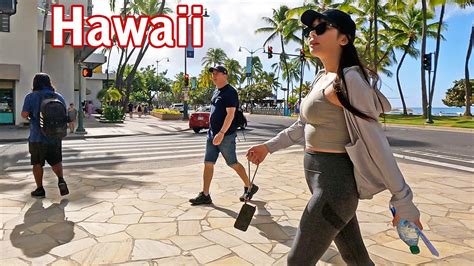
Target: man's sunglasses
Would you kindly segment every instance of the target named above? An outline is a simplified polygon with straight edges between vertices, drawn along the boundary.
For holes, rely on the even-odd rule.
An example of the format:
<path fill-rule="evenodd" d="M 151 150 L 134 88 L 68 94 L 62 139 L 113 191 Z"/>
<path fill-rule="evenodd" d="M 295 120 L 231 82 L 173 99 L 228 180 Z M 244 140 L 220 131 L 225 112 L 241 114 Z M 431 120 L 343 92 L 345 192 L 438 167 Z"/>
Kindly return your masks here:
<path fill-rule="evenodd" d="M 315 26 L 310 26 L 303 29 L 303 33 L 305 38 L 308 38 L 311 32 L 314 31 L 315 31 L 316 35 L 320 36 L 321 35 L 325 33 L 329 26 L 330 27 L 337 28 L 336 25 L 332 24 L 333 23 L 322 22 Z"/>

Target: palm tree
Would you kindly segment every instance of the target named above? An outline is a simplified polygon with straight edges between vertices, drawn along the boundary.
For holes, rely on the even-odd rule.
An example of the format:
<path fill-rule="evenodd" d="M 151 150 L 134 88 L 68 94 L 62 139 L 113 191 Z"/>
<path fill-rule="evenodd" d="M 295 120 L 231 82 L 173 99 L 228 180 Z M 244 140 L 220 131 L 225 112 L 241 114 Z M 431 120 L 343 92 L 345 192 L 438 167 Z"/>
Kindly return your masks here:
<path fill-rule="evenodd" d="M 224 61 L 224 65 L 225 67 L 228 71 L 228 82 L 231 84 L 237 84 L 239 80 L 240 80 L 242 75 L 241 70 L 242 68 L 237 60 L 231 59 L 227 59 Z"/>
<path fill-rule="evenodd" d="M 202 65 L 206 68 L 208 68 L 216 65 L 220 65 L 224 64 L 224 61 L 228 58 L 226 54 L 223 49 L 219 48 L 209 48 L 207 52 L 205 57 L 202 58 Z"/>
<path fill-rule="evenodd" d="M 468 68 L 469 61 L 471 54 L 472 48 L 474 44 L 474 26 L 472 26 L 471 31 L 471 33 L 466 56 L 465 67 L 465 78 L 466 102 L 465 100 L 466 105 L 466 109 L 464 115 L 465 116 L 472 116 L 471 109 L 471 101 L 472 89 L 469 77 L 469 66 Z"/>
<path fill-rule="evenodd" d="M 434 55 L 434 62 L 433 77 L 431 86 L 431 90 L 429 102 L 430 107 L 432 104 L 433 96 L 435 88 L 437 71 L 439 54 L 442 35 L 441 37 L 441 32 L 443 25 L 443 20 L 445 11 L 445 7 L 447 2 L 451 2 L 457 4 L 462 8 L 465 8 L 466 6 L 474 4 L 473 0 L 431 0 L 429 5 L 433 6 L 441 4 L 440 17 L 439 19 L 436 40 L 436 47 Z"/>
<path fill-rule="evenodd" d="M 270 35 L 263 44 L 264 48 L 270 42 L 275 39 L 279 37 L 282 50 L 280 57 L 280 59 L 283 63 L 287 72 L 289 72 L 289 68 L 287 60 L 287 56 L 285 52 L 285 45 L 292 41 L 301 42 L 301 40 L 295 35 L 296 29 L 300 28 L 296 20 L 292 19 L 288 19 L 287 14 L 290 9 L 286 6 L 282 4 L 277 11 L 277 9 L 273 9 L 273 13 L 272 17 L 262 17 L 262 19 L 270 26 L 257 29 L 254 33 L 269 33 Z M 289 90 L 290 84 L 290 79 L 287 79 L 287 87 Z"/>
<path fill-rule="evenodd" d="M 414 5 L 409 5 L 404 13 L 393 15 L 389 17 L 390 23 L 390 28 L 388 31 L 393 37 L 396 48 L 403 50 L 403 54 L 398 64 L 396 74 L 397 84 L 403 108 L 403 115 L 408 115 L 407 110 L 399 75 L 401 68 L 406 56 L 417 57 L 419 56 L 419 50 L 415 46 L 421 36 L 422 14 L 421 10 L 414 7 Z M 428 36 L 435 38 L 436 34 L 435 30 L 438 24 L 434 23 L 428 26 Z M 430 11 L 427 16 L 433 19 L 434 14 Z"/>

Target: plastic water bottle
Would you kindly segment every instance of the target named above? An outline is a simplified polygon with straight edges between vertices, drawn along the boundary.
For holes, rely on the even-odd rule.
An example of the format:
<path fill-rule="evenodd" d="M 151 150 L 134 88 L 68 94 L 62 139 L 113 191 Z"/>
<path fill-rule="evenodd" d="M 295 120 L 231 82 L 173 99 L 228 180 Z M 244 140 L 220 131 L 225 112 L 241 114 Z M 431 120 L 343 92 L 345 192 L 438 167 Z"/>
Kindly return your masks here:
<path fill-rule="evenodd" d="M 400 220 L 400 221 L 396 228 L 400 239 L 408 245 L 412 254 L 419 254 L 420 250 L 418 246 L 419 236 L 418 232 L 416 229 L 416 225 L 406 220 Z"/>

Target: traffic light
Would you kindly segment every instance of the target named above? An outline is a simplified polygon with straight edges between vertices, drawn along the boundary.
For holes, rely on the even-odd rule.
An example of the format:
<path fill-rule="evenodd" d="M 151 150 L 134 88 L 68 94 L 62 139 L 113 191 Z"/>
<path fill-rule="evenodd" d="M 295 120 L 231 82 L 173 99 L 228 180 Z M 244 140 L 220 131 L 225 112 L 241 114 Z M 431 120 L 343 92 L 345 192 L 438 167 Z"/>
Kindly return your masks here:
<path fill-rule="evenodd" d="M 189 74 L 186 74 L 184 77 L 184 86 L 187 87 L 189 86 Z"/>
<path fill-rule="evenodd" d="M 92 77 L 93 73 L 93 69 L 89 68 L 86 68 L 82 69 L 82 76 L 85 77 Z"/>
<path fill-rule="evenodd" d="M 268 59 L 271 59 L 273 56 L 273 50 L 272 46 L 268 46 L 268 50 L 267 55 L 268 53 Z"/>
<path fill-rule="evenodd" d="M 424 54 L 423 58 L 423 62 L 424 70 L 426 70 L 430 71 L 431 69 L 431 53 L 427 54 Z"/>
<path fill-rule="evenodd" d="M 303 62 L 305 61 L 305 54 L 304 49 L 300 49 L 300 61 Z"/>

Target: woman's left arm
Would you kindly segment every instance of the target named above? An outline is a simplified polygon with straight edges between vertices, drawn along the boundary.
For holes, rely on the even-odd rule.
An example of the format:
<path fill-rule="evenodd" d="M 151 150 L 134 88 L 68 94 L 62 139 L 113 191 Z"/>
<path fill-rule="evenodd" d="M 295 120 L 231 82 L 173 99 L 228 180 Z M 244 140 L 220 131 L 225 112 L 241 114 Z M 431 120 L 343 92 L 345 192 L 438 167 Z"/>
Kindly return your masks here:
<path fill-rule="evenodd" d="M 375 91 L 367 82 L 358 71 L 348 71 L 345 76 L 350 102 L 356 108 L 373 118 L 375 120 L 368 120 L 354 116 L 357 125 L 357 129 L 361 139 L 363 140 L 376 166 L 382 174 L 381 180 L 392 194 L 391 203 L 396 209 L 399 216 L 404 219 L 414 222 L 418 222 L 420 216 L 420 212 L 413 202 L 413 194 L 411 189 L 406 182 L 398 166 L 383 129 L 378 121 L 378 117 L 382 111 L 383 100 L 387 101 L 383 95 L 384 99 L 378 99 Z"/>

